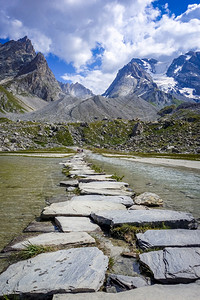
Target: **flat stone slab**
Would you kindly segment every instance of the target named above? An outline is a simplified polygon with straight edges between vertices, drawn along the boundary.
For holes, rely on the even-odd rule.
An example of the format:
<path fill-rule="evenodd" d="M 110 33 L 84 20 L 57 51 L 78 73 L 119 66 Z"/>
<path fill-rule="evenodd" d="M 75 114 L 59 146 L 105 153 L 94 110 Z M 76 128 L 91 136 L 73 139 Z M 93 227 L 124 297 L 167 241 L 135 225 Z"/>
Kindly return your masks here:
<path fill-rule="evenodd" d="M 136 234 L 139 247 L 143 249 L 155 248 L 160 247 L 200 247 L 200 230 L 177 229 L 176 229 L 173 229 L 169 230 L 147 230 L 144 234 L 140 233 Z"/>
<path fill-rule="evenodd" d="M 55 220 L 55 222 L 58 226 L 63 232 L 82 232 L 82 231 L 86 232 L 101 231 L 100 227 L 97 224 L 93 223 L 91 219 L 87 217 L 56 217 Z"/>
<path fill-rule="evenodd" d="M 62 233 L 59 232 L 55 233 L 47 233 L 41 234 L 37 236 L 31 237 L 21 242 L 11 246 L 11 249 L 16 250 L 18 250 L 25 249 L 29 244 L 36 245 L 50 246 L 73 245 L 95 244 L 93 243 L 95 243 L 94 237 L 93 239 L 88 233 L 84 232 Z"/>
<path fill-rule="evenodd" d="M 116 211 L 118 210 L 112 211 L 100 211 L 96 213 L 92 213 L 91 216 L 95 222 L 101 225 L 105 225 L 114 227 L 115 226 L 120 226 L 124 224 L 129 224 L 137 226 L 148 225 L 161 226 L 164 224 L 172 228 L 196 229 L 198 225 L 196 220 L 194 218 L 190 213 L 181 212 L 168 210 L 163 210 L 154 209 L 150 210 L 136 210 Z"/>
<path fill-rule="evenodd" d="M 120 286 L 125 288 L 128 289 L 132 289 L 146 286 L 148 285 L 147 281 L 143 278 L 141 277 L 137 277 L 127 276 L 115 274 L 109 274 L 108 278 L 108 282 L 113 283 L 119 284 Z"/>
<path fill-rule="evenodd" d="M 200 285 L 199 281 L 197 282 L 188 284 L 166 285 L 157 284 L 150 286 L 143 287 L 136 289 L 128 291 L 117 293 L 106 293 L 102 292 L 92 293 L 64 294 L 58 294 L 53 296 L 53 300 L 111 300 L 185 300 L 192 299 L 196 300 L 199 299 L 200 289 Z"/>
<path fill-rule="evenodd" d="M 105 273 L 108 265 L 108 258 L 96 247 L 76 248 L 41 254 L 33 258 L 13 264 L 4 272 L 0 276 L 0 296 L 13 294 L 23 296 L 28 296 L 47 295 L 49 296 L 61 292 L 96 292 L 102 285 L 105 277 Z"/>
<path fill-rule="evenodd" d="M 78 196 L 74 196 L 71 200 L 72 201 L 104 201 L 108 202 L 119 203 L 125 205 L 127 207 L 129 207 L 133 205 L 133 201 L 131 197 L 129 196 L 114 196 L 96 195 L 82 195 Z"/>
<path fill-rule="evenodd" d="M 42 233 L 55 232 L 59 230 L 50 222 L 42 222 L 34 221 L 32 222 L 22 231 L 27 232 L 44 232 Z"/>
<path fill-rule="evenodd" d="M 102 195 L 119 196 L 133 196 L 134 194 L 134 192 L 127 189 L 102 189 L 104 188 L 100 189 L 84 188 L 85 189 L 81 189 L 81 194 L 84 195 Z"/>
<path fill-rule="evenodd" d="M 95 182 L 83 183 L 79 182 L 79 188 L 82 189 L 122 189 L 126 187 L 128 187 L 128 183 L 123 182 L 111 181 L 93 181 Z"/>
<path fill-rule="evenodd" d="M 89 175 L 79 179 L 79 182 L 87 183 L 97 181 L 114 181 L 114 179 L 110 178 L 113 176 L 111 175 L 104 175 L 106 174 L 102 175 L 104 174 L 100 175 L 95 175 L 95 174 L 93 175 Z"/>
<path fill-rule="evenodd" d="M 155 279 L 163 283 L 186 283 L 200 279 L 200 248 L 173 248 L 169 247 L 162 250 L 145 253 L 139 255 L 140 261 L 149 268 L 152 272 Z"/>
<path fill-rule="evenodd" d="M 86 201 L 82 202 L 72 201 L 65 201 L 67 202 L 54 203 L 49 206 L 45 207 L 41 215 L 43 219 L 52 218 L 52 217 L 61 216 L 85 216 L 89 217 L 92 212 L 97 212 L 103 209 L 106 210 L 126 210 L 125 206 L 121 204 L 103 201 Z"/>
<path fill-rule="evenodd" d="M 79 182 L 77 181 L 79 180 L 68 180 L 66 181 L 62 181 L 60 182 L 60 186 L 69 187 L 78 187 Z"/>
<path fill-rule="evenodd" d="M 95 173 L 95 171 L 91 169 L 84 168 L 82 169 L 73 170 L 69 171 L 70 176 L 71 175 L 76 175 L 80 176 L 85 175 L 91 175 Z"/>

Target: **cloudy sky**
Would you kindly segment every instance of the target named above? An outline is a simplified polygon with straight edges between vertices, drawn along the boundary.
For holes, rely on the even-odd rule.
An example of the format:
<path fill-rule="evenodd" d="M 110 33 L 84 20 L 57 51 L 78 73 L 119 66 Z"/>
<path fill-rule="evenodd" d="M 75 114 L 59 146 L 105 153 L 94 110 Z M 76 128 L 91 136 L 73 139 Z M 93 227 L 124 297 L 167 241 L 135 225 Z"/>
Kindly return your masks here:
<path fill-rule="evenodd" d="M 64 81 L 80 82 L 95 93 L 102 94 L 116 76 L 117 71 L 130 61 L 134 57 L 152 57 L 164 61 L 168 61 L 177 56 L 190 50 L 200 50 L 200 2 L 189 0 L 67 0 L 0 0 L 0 36 L 1 42 L 11 39 L 16 40 L 26 35 L 30 38 L 36 50 L 44 54 L 57 79 Z"/>

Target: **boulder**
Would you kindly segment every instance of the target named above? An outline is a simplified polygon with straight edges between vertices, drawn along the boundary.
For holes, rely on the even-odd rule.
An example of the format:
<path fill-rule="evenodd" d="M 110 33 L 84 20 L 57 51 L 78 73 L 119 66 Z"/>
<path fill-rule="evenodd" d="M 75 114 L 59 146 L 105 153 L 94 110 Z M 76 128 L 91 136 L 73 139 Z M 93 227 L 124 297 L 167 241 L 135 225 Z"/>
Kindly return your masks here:
<path fill-rule="evenodd" d="M 97 212 L 103 209 L 106 210 L 126 210 L 125 206 L 121 204 L 103 201 L 86 201 L 82 202 L 74 201 L 65 201 L 67 202 L 54 203 L 49 206 L 45 207 L 43 211 L 42 212 L 42 218 L 45 219 L 54 217 L 59 216 L 89 216 L 93 212 Z"/>
<path fill-rule="evenodd" d="M 43 295 L 43 297 L 48 297 L 55 293 L 66 292 L 96 292 L 103 284 L 108 263 L 108 258 L 96 247 L 85 248 L 76 248 L 48 253 L 44 253 L 30 259 L 16 263 L 8 267 L 8 269 L 0 275 L 0 296 L 15 294 L 25 298 L 38 296 Z"/>
<path fill-rule="evenodd" d="M 198 225 L 192 214 L 188 213 L 168 210 L 163 210 L 154 209 L 150 210 L 134 210 L 118 211 L 119 210 L 112 211 L 100 211 L 91 214 L 91 216 L 95 222 L 101 225 L 112 226 L 112 227 L 116 226 L 120 226 L 124 224 L 128 224 L 138 226 L 148 225 L 151 226 L 161 226 L 165 225 L 174 228 L 196 229 Z"/>
<path fill-rule="evenodd" d="M 188 283 L 200 279 L 200 248 L 173 248 L 169 247 L 162 250 L 145 253 L 139 255 L 140 261 L 143 265 L 147 266 L 153 274 L 154 278 L 162 283 Z"/>
<path fill-rule="evenodd" d="M 193 300 L 199 299 L 200 287 L 200 281 L 188 284 L 166 285 L 157 284 L 150 286 L 143 287 L 136 289 L 119 293 L 113 293 L 115 294 L 101 292 L 93 293 L 66 294 L 60 294 L 54 295 L 53 300 L 86 300 L 84 299 L 91 300 L 129 300 L 182 300 L 195 299 Z"/>
<path fill-rule="evenodd" d="M 74 196 L 71 200 L 72 201 L 103 201 L 108 202 L 119 203 L 125 205 L 127 207 L 129 207 L 133 205 L 133 201 L 131 197 L 129 196 L 114 196 L 96 195 L 82 195 L 78 196 Z"/>
<path fill-rule="evenodd" d="M 163 201 L 157 194 L 148 192 L 147 192 L 140 194 L 141 195 L 135 197 L 134 199 L 134 203 L 138 205 L 155 206 L 161 206 L 163 205 Z"/>
<path fill-rule="evenodd" d="M 37 236 L 31 237 L 19 243 L 12 245 L 11 248 L 13 250 L 18 250 L 25 249 L 29 244 L 34 245 L 53 246 L 74 245 L 94 244 L 96 242 L 95 241 L 88 233 L 84 232 L 64 233 L 56 232 L 58 233 L 47 233 L 41 234 Z"/>
<path fill-rule="evenodd" d="M 176 229 L 173 229 L 169 230 L 147 230 L 144 234 L 140 233 L 136 234 L 138 244 L 140 248 L 145 249 L 162 247 L 200 247 L 200 230 L 177 229 Z"/>
<path fill-rule="evenodd" d="M 58 226 L 63 232 L 82 232 L 82 231 L 86 232 L 97 231 L 101 231 L 100 227 L 96 224 L 93 223 L 90 218 L 86 217 L 56 217 L 55 220 L 55 222 Z"/>

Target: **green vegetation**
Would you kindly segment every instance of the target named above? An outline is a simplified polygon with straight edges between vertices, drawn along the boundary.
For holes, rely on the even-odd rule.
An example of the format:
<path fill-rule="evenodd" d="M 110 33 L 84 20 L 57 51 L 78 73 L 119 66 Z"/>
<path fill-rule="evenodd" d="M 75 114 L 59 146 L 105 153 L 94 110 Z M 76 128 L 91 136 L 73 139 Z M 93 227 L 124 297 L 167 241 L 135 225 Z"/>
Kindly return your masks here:
<path fill-rule="evenodd" d="M 163 223 L 159 226 L 155 226 L 154 224 L 148 225 L 139 226 L 135 226 L 127 224 L 123 224 L 122 226 L 112 228 L 111 231 L 111 235 L 116 238 L 125 240 L 127 242 L 132 245 L 134 245 L 135 244 L 136 236 L 137 233 L 143 233 L 148 230 L 153 229 L 157 230 L 160 229 L 170 229 L 170 227 L 168 227 Z"/>
<path fill-rule="evenodd" d="M 92 164 L 91 169 L 92 169 L 97 173 L 103 173 L 104 171 L 102 168 L 94 164 Z"/>
<path fill-rule="evenodd" d="M 63 167 L 62 172 L 67 178 L 70 174 L 70 170 L 72 169 L 68 166 L 64 166 L 66 167 Z"/>
<path fill-rule="evenodd" d="M 34 245 L 30 243 L 31 244 L 27 245 L 25 249 L 20 251 L 18 255 L 18 257 L 25 260 L 26 259 L 27 259 L 37 256 L 37 255 L 42 253 L 54 251 L 55 249 L 54 247 L 38 245 Z"/>
<path fill-rule="evenodd" d="M 113 265 L 114 267 L 115 262 L 113 257 L 109 257 L 108 266 L 109 271 L 112 271 Z"/>
<path fill-rule="evenodd" d="M 124 177 L 124 175 L 122 176 L 118 176 L 116 173 L 112 175 L 111 178 L 119 182 L 120 181 L 122 181 Z"/>
<path fill-rule="evenodd" d="M 58 140 L 56 141 L 63 145 L 68 146 L 72 146 L 73 144 L 73 140 L 68 128 L 68 126 L 62 126 L 62 128 L 61 126 L 55 135 L 55 139 Z"/>
<path fill-rule="evenodd" d="M 5 112 L 13 112 L 24 113 L 26 110 L 23 106 L 22 102 L 14 96 L 13 95 L 13 94 L 7 91 L 4 87 L 0 85 L 0 112 L 4 113 Z"/>

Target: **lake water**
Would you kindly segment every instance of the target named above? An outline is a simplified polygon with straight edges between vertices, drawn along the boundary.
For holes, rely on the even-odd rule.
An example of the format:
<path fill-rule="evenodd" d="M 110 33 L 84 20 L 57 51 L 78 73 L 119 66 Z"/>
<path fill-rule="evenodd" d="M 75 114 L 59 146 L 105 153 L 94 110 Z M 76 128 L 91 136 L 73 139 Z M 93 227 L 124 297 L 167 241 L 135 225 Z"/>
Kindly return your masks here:
<path fill-rule="evenodd" d="M 189 169 L 177 167 L 168 167 L 124 160 L 117 158 L 106 157 L 95 154 L 89 154 L 89 159 L 95 164 L 99 165 L 108 173 L 115 173 L 119 176 L 124 175 L 123 181 L 128 182 L 136 193 L 149 192 L 153 192 L 161 196 L 164 201 L 164 208 L 169 209 L 191 212 L 196 218 L 200 218 L 200 170 Z"/>
<path fill-rule="evenodd" d="M 26 226 L 37 217 L 39 217 L 42 209 L 46 206 L 45 199 L 50 196 L 57 194 L 64 193 L 65 189 L 59 186 L 59 182 L 65 178 L 61 171 L 62 171 L 62 166 L 58 164 L 62 161 L 66 161 L 66 158 L 41 158 L 31 157 L 9 156 L 0 156 L 0 216 L 1 214 L 0 223 L 0 250 L 14 237 L 21 233 Z"/>

